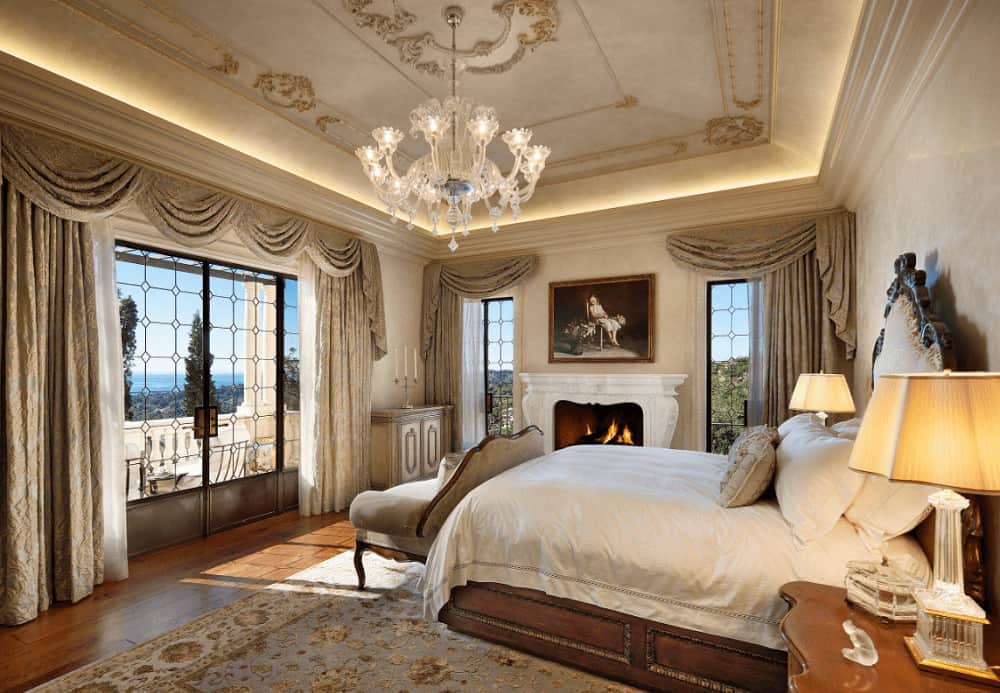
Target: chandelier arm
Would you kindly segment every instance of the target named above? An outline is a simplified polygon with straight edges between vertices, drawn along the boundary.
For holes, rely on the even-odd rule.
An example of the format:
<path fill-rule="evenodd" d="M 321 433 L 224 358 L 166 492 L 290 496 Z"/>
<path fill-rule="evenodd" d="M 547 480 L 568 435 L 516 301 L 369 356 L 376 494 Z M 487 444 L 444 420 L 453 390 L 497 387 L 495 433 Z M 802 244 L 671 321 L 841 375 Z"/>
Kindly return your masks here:
<path fill-rule="evenodd" d="M 505 179 L 508 184 L 515 184 L 517 181 L 517 177 L 520 170 L 523 158 L 523 150 L 518 150 L 515 156 L 515 162 L 510 172 Z"/>

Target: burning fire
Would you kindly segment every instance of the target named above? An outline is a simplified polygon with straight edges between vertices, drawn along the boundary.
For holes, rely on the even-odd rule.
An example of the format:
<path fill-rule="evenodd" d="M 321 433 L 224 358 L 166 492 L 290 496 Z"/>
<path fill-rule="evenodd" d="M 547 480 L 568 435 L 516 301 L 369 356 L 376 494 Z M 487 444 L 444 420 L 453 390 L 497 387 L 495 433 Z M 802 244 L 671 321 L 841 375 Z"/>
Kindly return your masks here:
<path fill-rule="evenodd" d="M 599 434 L 594 438 L 593 443 L 600 444 L 608 444 L 635 445 L 631 429 L 626 425 L 620 424 L 617 419 L 613 419 L 604 432 Z M 586 436 L 594 436 L 591 426 L 587 424 Z"/>

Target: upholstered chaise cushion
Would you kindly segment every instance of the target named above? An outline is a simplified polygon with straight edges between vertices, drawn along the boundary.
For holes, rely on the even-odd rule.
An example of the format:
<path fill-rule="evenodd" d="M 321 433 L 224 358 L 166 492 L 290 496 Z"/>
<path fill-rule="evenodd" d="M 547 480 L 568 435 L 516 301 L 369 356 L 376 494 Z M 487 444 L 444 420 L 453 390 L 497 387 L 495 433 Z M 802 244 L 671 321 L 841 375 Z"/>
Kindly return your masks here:
<path fill-rule="evenodd" d="M 438 491 L 438 482 L 436 478 L 402 484 L 383 491 L 366 491 L 358 495 L 351 504 L 349 514 L 350 521 L 355 528 L 386 534 L 416 537 L 416 529 L 423 512 Z"/>
<path fill-rule="evenodd" d="M 720 492 L 720 504 L 726 507 L 742 507 L 756 502 L 772 482 L 776 462 L 775 445 L 779 439 L 777 428 L 766 426 L 756 426 L 744 430 L 732 445 L 729 454 L 729 467 L 721 483 Z"/>

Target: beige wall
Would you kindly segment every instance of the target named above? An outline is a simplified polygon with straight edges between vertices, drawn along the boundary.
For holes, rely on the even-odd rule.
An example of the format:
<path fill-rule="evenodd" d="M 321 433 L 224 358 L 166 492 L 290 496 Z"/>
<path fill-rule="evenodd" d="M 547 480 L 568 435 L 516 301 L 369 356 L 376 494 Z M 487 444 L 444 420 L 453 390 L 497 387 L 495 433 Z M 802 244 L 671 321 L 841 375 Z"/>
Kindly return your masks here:
<path fill-rule="evenodd" d="M 690 378 L 679 390 L 680 417 L 672 445 L 679 448 L 698 448 L 703 445 L 704 416 L 700 414 L 703 402 L 705 281 L 675 265 L 666 251 L 665 240 L 660 239 L 604 248 L 543 254 L 537 271 L 520 287 L 514 299 L 518 300 L 520 322 L 514 326 L 521 331 L 518 371 L 529 372 L 684 373 Z M 549 364 L 548 359 L 548 320 L 549 282 L 648 273 L 656 274 L 656 327 L 655 362 L 639 364 Z"/>
<path fill-rule="evenodd" d="M 373 403 L 374 408 L 395 407 L 401 403 L 402 393 L 401 385 L 394 384 L 393 349 L 406 347 L 419 349 L 420 333 L 420 316 L 422 296 L 422 276 L 425 262 L 379 250 L 382 273 L 387 335 L 389 354 L 374 366 Z M 423 364 L 420 362 L 420 374 L 417 385 L 411 391 L 411 400 L 415 403 L 423 403 Z"/>
<path fill-rule="evenodd" d="M 871 349 L 880 329 L 885 290 L 891 280 L 893 259 L 902 252 L 916 252 L 918 266 L 927 270 L 937 310 L 953 329 L 958 368 L 1000 370 L 1000 126 L 1000 82 L 995 71 L 1000 63 L 1000 3 L 980 2 L 967 16 L 934 77 L 899 134 L 878 175 L 858 207 L 859 253 L 859 357 L 855 372 L 855 393 L 859 403 L 865 402 L 870 384 Z M 1000 503 L 991 498 L 987 520 L 987 556 L 990 566 L 992 612 L 1000 612 L 1000 572 L 997 559 L 1000 552 Z"/>

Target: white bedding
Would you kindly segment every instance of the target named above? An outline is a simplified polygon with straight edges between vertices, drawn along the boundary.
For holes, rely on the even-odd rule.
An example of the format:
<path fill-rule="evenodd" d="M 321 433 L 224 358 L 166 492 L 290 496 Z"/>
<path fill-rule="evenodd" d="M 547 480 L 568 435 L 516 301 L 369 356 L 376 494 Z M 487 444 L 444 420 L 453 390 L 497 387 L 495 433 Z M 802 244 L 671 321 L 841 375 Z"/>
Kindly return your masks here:
<path fill-rule="evenodd" d="M 777 625 L 787 609 L 778 592 L 781 585 L 796 578 L 842 586 L 847 560 L 880 558 L 861 542 L 851 524 L 842 518 L 828 535 L 804 547 L 798 546 L 775 501 L 766 501 L 740 508 L 722 508 L 718 503 L 720 481 L 726 465 L 725 456 L 658 448 L 611 446 L 573 446 L 533 460 L 500 475 L 475 489 L 453 510 L 429 553 L 423 583 L 425 616 L 434 619 L 453 589 L 470 581 L 495 582 L 536 590 L 661 622 L 784 650 Z M 917 543 L 908 536 L 890 541 L 892 553 L 905 553 L 925 567 L 928 563 Z"/>

